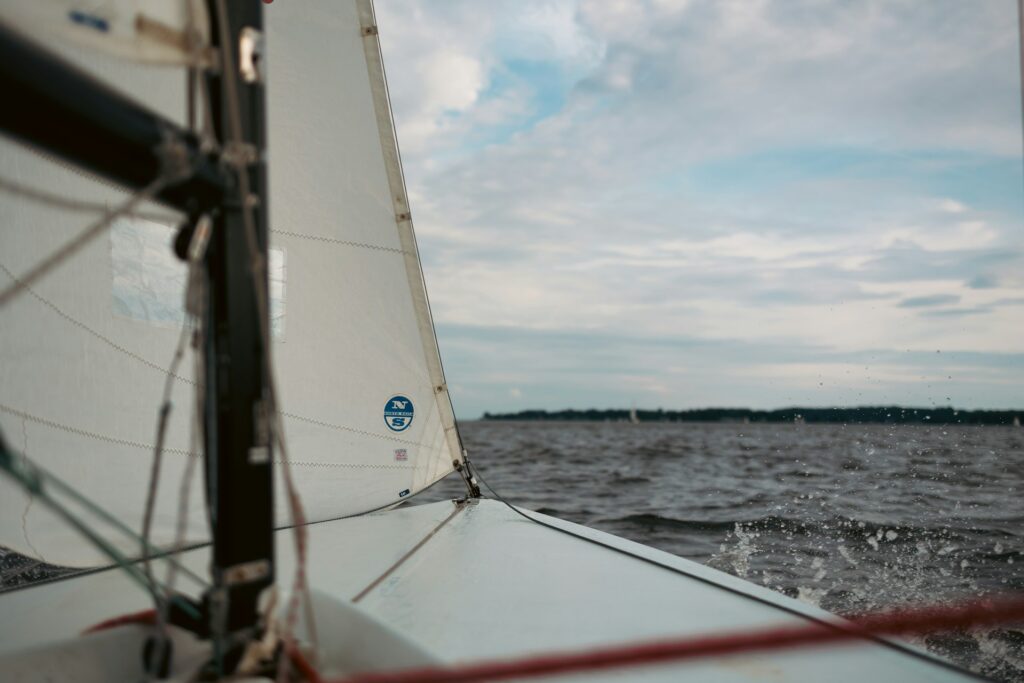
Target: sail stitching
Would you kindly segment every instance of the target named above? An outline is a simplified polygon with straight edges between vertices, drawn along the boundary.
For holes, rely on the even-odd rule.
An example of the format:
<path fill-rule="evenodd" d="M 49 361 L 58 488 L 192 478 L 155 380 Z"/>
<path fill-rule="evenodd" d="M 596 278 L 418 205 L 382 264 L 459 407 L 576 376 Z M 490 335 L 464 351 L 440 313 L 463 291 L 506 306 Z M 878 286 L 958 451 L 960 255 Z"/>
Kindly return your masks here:
<path fill-rule="evenodd" d="M 160 365 L 149 360 L 118 344 L 113 340 L 73 317 L 52 302 L 36 292 L 32 287 L 25 287 L 26 291 L 61 317 L 70 323 L 84 330 L 117 351 L 165 374 L 171 374 L 169 370 Z M 388 435 L 379 434 L 369 431 L 330 423 L 313 418 L 282 411 L 281 414 L 286 417 L 328 428 L 410 445 L 419 445 L 418 442 Z M 197 385 L 194 380 L 175 374 L 175 379 L 192 386 Z M 1 262 L 0 269 L 12 279 L 17 282 L 18 278 Z"/>
<path fill-rule="evenodd" d="M 281 411 L 282 416 L 317 425 L 337 430 L 352 432 L 358 434 L 415 446 L 420 445 L 419 442 L 400 438 L 395 436 L 380 434 L 352 427 L 334 424 L 326 422 L 316 419 L 287 412 Z"/>
<path fill-rule="evenodd" d="M 169 370 L 160 365 L 148 360 L 126 348 L 80 321 L 72 317 L 55 304 L 38 293 L 29 285 L 23 288 L 35 298 L 55 312 L 71 324 L 81 328 L 93 336 L 107 344 L 112 348 L 144 364 L 165 374 L 170 374 Z M 16 282 L 21 282 L 2 262 L 0 268 L 9 277 Z M 175 379 L 194 386 L 195 381 L 178 375 L 174 375 Z"/>
<path fill-rule="evenodd" d="M 37 423 L 55 429 L 97 440 L 152 451 L 153 445 L 131 440 L 98 433 L 61 423 L 31 414 L 0 403 L 0 412 L 4 412 L 19 418 Z M 307 461 L 291 461 L 292 464 L 312 468 L 384 469 L 405 470 L 424 469 L 422 465 L 374 464 L 365 463 L 331 463 Z M 165 447 L 163 451 L 191 457 L 200 457 L 200 453 L 183 449 Z M 281 460 L 274 460 L 276 464 Z"/>
<path fill-rule="evenodd" d="M 311 235 L 281 230 L 272 229 L 271 233 L 287 236 L 349 246 L 374 250 L 384 251 L 402 254 L 407 254 L 405 250 L 398 248 L 346 240 L 315 235 Z"/>
<path fill-rule="evenodd" d="M 153 446 L 149 444 L 93 432 L 40 417 L 11 407 L 0 403 L 0 412 L 4 412 L 20 418 L 73 434 L 116 444 L 151 450 Z M 199 454 L 194 452 L 176 448 L 164 448 L 165 451 L 196 458 Z"/>

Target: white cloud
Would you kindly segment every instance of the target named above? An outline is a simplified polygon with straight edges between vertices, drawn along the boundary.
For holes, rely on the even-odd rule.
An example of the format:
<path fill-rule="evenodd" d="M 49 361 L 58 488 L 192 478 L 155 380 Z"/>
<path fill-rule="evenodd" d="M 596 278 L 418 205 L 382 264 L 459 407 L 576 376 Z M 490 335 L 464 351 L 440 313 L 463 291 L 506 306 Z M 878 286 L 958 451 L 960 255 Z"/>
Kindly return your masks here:
<path fill-rule="evenodd" d="M 1019 89 L 1013 3 L 663 1 L 446 3 L 378 0 L 382 42 L 435 318 L 441 324 L 600 332 L 627 330 L 638 335 L 773 342 L 796 339 L 849 353 L 864 348 L 1012 350 L 1020 328 L 1020 308 L 997 303 L 1024 295 L 1024 272 L 1019 235 L 1019 161 Z M 943 314 L 898 307 L 908 296 L 959 295 Z M 971 290 L 966 283 L 984 280 L 998 286 Z M 669 363 L 684 370 L 698 360 Z"/>

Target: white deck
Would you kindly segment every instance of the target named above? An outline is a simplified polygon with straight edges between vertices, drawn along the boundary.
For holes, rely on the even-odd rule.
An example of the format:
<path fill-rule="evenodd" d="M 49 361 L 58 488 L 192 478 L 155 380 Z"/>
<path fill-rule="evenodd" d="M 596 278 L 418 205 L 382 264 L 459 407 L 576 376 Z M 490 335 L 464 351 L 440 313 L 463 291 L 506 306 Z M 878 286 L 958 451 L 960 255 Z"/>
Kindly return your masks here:
<path fill-rule="evenodd" d="M 803 622 L 799 616 L 531 523 L 497 502 L 484 500 L 464 508 L 360 600 L 360 607 L 402 633 L 441 660 L 455 662 L 697 634 Z M 943 667 L 877 644 L 860 643 L 782 653 L 721 658 L 700 663 L 627 669 L 595 676 L 586 680 L 817 681 L 899 682 L 971 680 Z M 319 590 L 345 600 L 357 596 L 454 512 L 453 503 L 441 502 L 318 524 L 310 527 L 310 583 Z M 0 654 L 74 634 L 107 617 L 148 607 L 146 596 L 117 571 L 106 571 L 0 595 Z M 546 521 L 697 575 L 813 616 L 828 617 L 827 613 L 711 569 L 610 535 L 533 513 Z M 279 538 L 279 581 L 286 586 L 293 564 L 291 539 L 283 531 Z M 207 550 L 188 552 L 185 562 L 204 575 Z M 582 680 L 564 676 L 549 680 Z"/>

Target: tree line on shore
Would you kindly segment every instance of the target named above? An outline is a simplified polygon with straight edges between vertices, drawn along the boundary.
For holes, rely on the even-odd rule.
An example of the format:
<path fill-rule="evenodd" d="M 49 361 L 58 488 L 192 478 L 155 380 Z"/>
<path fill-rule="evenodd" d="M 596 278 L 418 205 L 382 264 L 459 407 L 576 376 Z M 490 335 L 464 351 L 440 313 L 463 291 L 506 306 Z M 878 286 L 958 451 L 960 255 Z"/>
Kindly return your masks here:
<path fill-rule="evenodd" d="M 635 410 L 635 420 L 641 422 L 718 422 L 883 424 L 1019 425 L 1024 414 L 1024 410 L 960 410 L 950 407 L 918 408 L 894 406 L 864 406 L 858 407 L 814 408 L 794 407 L 772 410 L 757 410 L 742 408 L 707 408 L 683 410 Z M 633 411 L 626 409 L 568 409 L 559 411 L 525 410 L 513 413 L 484 413 L 482 420 L 624 422 L 633 421 Z"/>

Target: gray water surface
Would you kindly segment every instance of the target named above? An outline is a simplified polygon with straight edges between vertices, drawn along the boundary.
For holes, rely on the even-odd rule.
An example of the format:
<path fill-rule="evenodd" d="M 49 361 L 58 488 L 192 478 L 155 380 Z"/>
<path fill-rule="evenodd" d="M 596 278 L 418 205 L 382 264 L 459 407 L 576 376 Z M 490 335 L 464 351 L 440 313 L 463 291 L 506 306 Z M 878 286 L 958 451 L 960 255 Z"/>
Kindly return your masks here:
<path fill-rule="evenodd" d="M 951 602 L 991 592 L 1024 591 L 1024 429 L 1008 427 L 657 423 L 464 422 L 460 427 L 470 456 L 486 480 L 511 502 L 652 546 L 709 565 L 840 614 L 911 604 Z M 975 671 L 1006 681 L 1024 680 L 1024 628 L 1014 627 L 991 631 L 928 637 L 921 644 Z M 462 481 L 450 478 L 417 498 L 417 502 L 463 495 Z"/>

